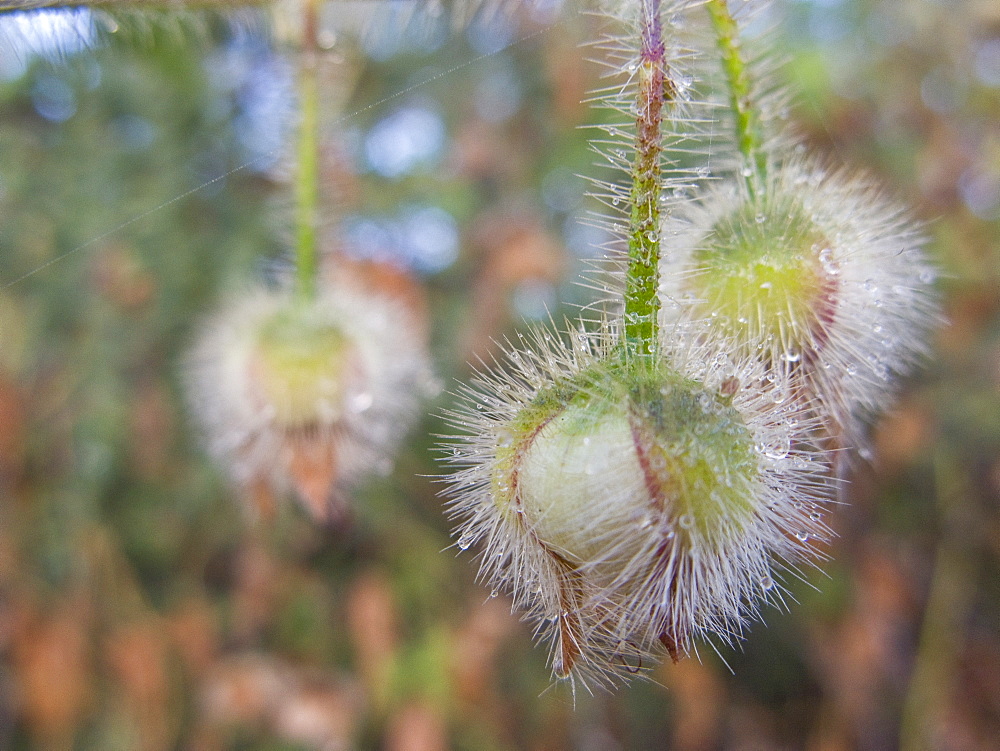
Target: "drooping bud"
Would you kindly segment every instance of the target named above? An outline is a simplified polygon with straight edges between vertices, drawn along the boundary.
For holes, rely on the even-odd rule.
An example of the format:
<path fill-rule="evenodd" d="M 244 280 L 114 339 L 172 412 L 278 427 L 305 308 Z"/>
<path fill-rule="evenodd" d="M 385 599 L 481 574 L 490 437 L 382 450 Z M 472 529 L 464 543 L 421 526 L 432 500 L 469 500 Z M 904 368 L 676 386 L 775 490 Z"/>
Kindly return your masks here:
<path fill-rule="evenodd" d="M 453 447 L 452 462 L 466 467 L 451 480 L 461 548 L 483 539 L 482 575 L 497 588 L 506 587 L 552 641 L 553 673 L 614 680 L 635 671 L 664 649 L 675 659 L 688 652 L 695 637 L 715 633 L 729 639 L 774 586 L 772 555 L 790 561 L 803 557 L 805 540 L 826 534 L 818 516 L 824 488 L 819 460 L 798 446 L 795 420 L 804 418 L 798 407 L 776 408 L 763 389 L 763 370 L 751 360 L 740 366 L 714 367 L 695 381 L 686 362 L 627 363 L 618 351 L 576 349 L 570 354 L 551 344 L 547 352 L 515 361 L 518 373 L 484 377 L 473 397 L 479 406 L 456 416 L 456 423 L 470 425 L 473 432 Z M 700 350 L 687 361 L 704 363 Z"/>
<path fill-rule="evenodd" d="M 338 487 L 372 471 L 381 472 L 392 466 L 392 451 L 414 417 L 422 384 L 428 383 L 429 369 L 422 322 L 405 300 L 373 285 L 370 270 L 344 262 L 340 271 L 321 276 L 315 297 L 294 296 L 288 286 L 275 290 L 260 288 L 236 297 L 212 319 L 189 357 L 188 382 L 193 415 L 203 426 L 210 452 L 225 466 L 237 486 L 263 510 L 273 504 L 272 497 L 290 486 L 317 521 L 334 522 L 346 511 Z"/>
<path fill-rule="evenodd" d="M 867 183 L 799 162 L 776 168 L 762 189 L 751 198 L 741 180 L 710 191 L 695 205 L 678 211 L 665 228 L 673 252 L 661 264 L 664 324 L 692 317 L 704 321 L 715 347 L 760 357 L 773 368 L 799 376 L 806 397 L 817 400 L 832 422 L 831 431 L 852 445 L 860 445 L 865 420 L 885 409 L 898 376 L 905 374 L 927 349 L 927 334 L 938 316 L 932 284 L 935 275 L 922 250 L 923 239 L 902 211 L 887 202 Z"/>

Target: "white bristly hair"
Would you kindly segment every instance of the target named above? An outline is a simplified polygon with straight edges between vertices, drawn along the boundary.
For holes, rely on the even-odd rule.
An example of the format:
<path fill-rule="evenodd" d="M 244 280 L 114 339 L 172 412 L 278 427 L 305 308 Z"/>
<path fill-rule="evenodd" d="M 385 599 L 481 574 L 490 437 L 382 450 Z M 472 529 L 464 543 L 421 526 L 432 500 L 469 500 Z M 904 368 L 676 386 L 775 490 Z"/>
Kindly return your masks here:
<path fill-rule="evenodd" d="M 550 662 L 555 676 L 606 686 L 627 679 L 665 651 L 675 658 L 692 651 L 696 639 L 715 635 L 728 642 L 739 638 L 746 620 L 758 616 L 760 601 L 782 602 L 781 574 L 818 555 L 808 542 L 830 536 L 820 517 L 832 487 L 825 455 L 801 441 L 816 422 L 796 401 L 777 396 L 789 384 L 772 382 L 757 358 L 715 356 L 698 337 L 681 331 L 651 371 L 622 364 L 606 326 L 600 334 L 574 332 L 567 343 L 543 329 L 534 333 L 530 347 L 507 350 L 504 366 L 482 371 L 463 391 L 464 404 L 447 416 L 458 433 L 444 445 L 445 460 L 458 469 L 446 479 L 459 549 L 479 545 L 480 575 L 495 591 L 506 590 L 551 648 Z"/>

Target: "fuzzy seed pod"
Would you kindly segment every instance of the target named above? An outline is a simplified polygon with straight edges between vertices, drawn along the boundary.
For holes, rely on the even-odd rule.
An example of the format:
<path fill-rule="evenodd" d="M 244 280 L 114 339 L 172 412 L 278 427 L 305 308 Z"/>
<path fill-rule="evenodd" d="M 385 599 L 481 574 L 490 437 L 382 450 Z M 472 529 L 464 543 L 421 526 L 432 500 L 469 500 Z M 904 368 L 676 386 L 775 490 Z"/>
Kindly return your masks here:
<path fill-rule="evenodd" d="M 692 648 L 695 637 L 716 634 L 727 640 L 739 635 L 744 619 L 756 613 L 758 599 L 778 596 L 774 559 L 792 563 L 806 557 L 808 538 L 826 536 L 819 509 L 828 489 L 821 463 L 797 443 L 798 429 L 810 426 L 799 407 L 775 404 L 759 363 L 751 359 L 739 364 L 706 359 L 700 345 L 678 357 L 672 367 L 661 361 L 624 362 L 618 350 L 584 336 L 569 350 L 542 334 L 535 353 L 510 352 L 512 372 L 483 375 L 467 395 L 471 404 L 451 417 L 466 434 L 449 447 L 449 460 L 463 469 L 450 478 L 460 548 L 483 542 L 481 574 L 496 589 L 507 589 L 552 645 L 551 663 L 554 675 L 612 682 L 636 671 L 664 650 L 676 660 Z"/>
<path fill-rule="evenodd" d="M 312 298 L 295 297 L 289 285 L 278 289 L 257 288 L 235 297 L 210 319 L 188 358 L 187 381 L 191 412 L 203 428 L 209 451 L 225 468 L 241 491 L 268 511 L 273 495 L 292 487 L 313 518 L 324 523 L 336 522 L 346 510 L 336 485 L 352 482 L 365 473 L 390 471 L 394 447 L 415 417 L 421 390 L 429 381 L 429 367 L 421 322 L 399 297 L 375 290 L 363 270 L 345 265 L 337 274 L 325 274 Z"/>
<path fill-rule="evenodd" d="M 760 357 L 769 367 L 800 377 L 805 397 L 816 400 L 832 423 L 830 431 L 848 445 L 861 446 L 865 422 L 886 408 L 899 376 L 906 374 L 927 350 L 928 333 L 939 317 L 932 284 L 936 274 L 922 251 L 923 238 L 902 210 L 888 202 L 866 181 L 827 171 L 813 164 L 797 161 L 777 168 L 753 198 L 742 179 L 709 190 L 700 201 L 678 208 L 663 229 L 670 252 L 661 261 L 662 320 L 666 328 L 689 316 L 707 325 L 709 339 L 719 349 Z"/>

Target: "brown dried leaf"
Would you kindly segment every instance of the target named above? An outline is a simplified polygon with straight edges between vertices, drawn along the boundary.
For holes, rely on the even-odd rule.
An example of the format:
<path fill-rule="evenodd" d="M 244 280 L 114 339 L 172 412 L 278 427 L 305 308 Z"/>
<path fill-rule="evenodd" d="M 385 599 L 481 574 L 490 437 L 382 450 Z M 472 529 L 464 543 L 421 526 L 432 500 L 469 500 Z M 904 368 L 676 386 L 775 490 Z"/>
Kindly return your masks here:
<path fill-rule="evenodd" d="M 355 650 L 358 671 L 370 693 L 376 698 L 383 698 L 398 646 L 398 622 L 394 597 L 389 581 L 382 572 L 370 571 L 359 576 L 349 591 L 346 604 L 348 624 L 352 643 Z"/>
<path fill-rule="evenodd" d="M 433 709 L 423 704 L 409 704 L 403 708 L 390 719 L 384 745 L 385 751 L 445 751 L 449 747 L 443 718 Z"/>
<path fill-rule="evenodd" d="M 88 638 L 88 609 L 83 602 L 65 602 L 51 615 L 39 619 L 16 636 L 12 657 L 12 661 L 21 699 L 21 711 L 32 735 L 41 747 L 70 748 L 73 739 L 93 700 L 93 678 L 91 645 Z"/>

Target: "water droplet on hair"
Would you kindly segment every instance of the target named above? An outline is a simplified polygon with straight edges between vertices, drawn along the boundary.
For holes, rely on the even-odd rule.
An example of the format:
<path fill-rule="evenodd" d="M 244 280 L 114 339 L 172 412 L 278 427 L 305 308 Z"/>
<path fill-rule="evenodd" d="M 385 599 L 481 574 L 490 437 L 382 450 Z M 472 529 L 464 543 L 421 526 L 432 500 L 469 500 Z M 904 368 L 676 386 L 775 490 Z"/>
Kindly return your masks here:
<path fill-rule="evenodd" d="M 678 521 L 678 525 L 683 529 L 687 530 L 692 528 L 694 524 L 694 520 L 691 514 L 684 514 L 679 517 Z"/>
<path fill-rule="evenodd" d="M 790 438 L 785 436 L 770 444 L 759 445 L 758 450 L 768 458 L 774 460 L 780 460 L 786 458 L 790 450 Z"/>
<path fill-rule="evenodd" d="M 773 286 L 771 282 L 765 282 L 760 284 L 760 289 L 766 290 L 770 290 Z"/>
<path fill-rule="evenodd" d="M 766 215 L 762 213 L 760 213 L 755 216 L 755 223 L 759 224 L 763 224 L 766 220 Z"/>
<path fill-rule="evenodd" d="M 856 375 L 857 371 L 857 366 L 853 363 L 851 363 L 846 366 L 845 370 L 848 376 L 852 376 Z"/>
<path fill-rule="evenodd" d="M 471 534 L 463 534 L 459 539 L 457 545 L 462 550 L 467 550 L 472 544 L 475 538 L 475 536 Z"/>
<path fill-rule="evenodd" d="M 497 431 L 497 447 L 510 447 L 514 441 L 514 434 L 508 429 L 502 428 Z"/>
<path fill-rule="evenodd" d="M 372 407 L 374 400 L 373 396 L 370 392 L 362 391 L 354 394 L 348 399 L 347 406 L 349 411 L 356 414 L 363 413 Z"/>
<path fill-rule="evenodd" d="M 780 358 L 783 362 L 791 363 L 795 363 L 801 361 L 801 353 L 797 351 L 793 351 L 789 351 L 783 352 Z"/>
<path fill-rule="evenodd" d="M 919 281 L 923 284 L 932 284 L 936 279 L 936 275 L 933 271 L 929 270 L 923 270 L 919 275 Z"/>
<path fill-rule="evenodd" d="M 800 531 L 795 534 L 796 539 L 797 539 L 801 542 L 806 542 L 810 539 L 810 535 L 804 531 Z"/>
<path fill-rule="evenodd" d="M 876 283 L 873 279 L 868 279 L 863 282 L 863 289 L 869 293 L 873 293 L 877 291 L 878 287 Z"/>
<path fill-rule="evenodd" d="M 760 578 L 760 584 L 763 590 L 768 591 L 774 587 L 774 583 L 773 579 L 769 576 L 766 575 Z"/>
<path fill-rule="evenodd" d="M 489 597 L 491 598 L 495 598 L 499 595 L 499 591 L 497 589 L 493 589 L 490 593 Z"/>

